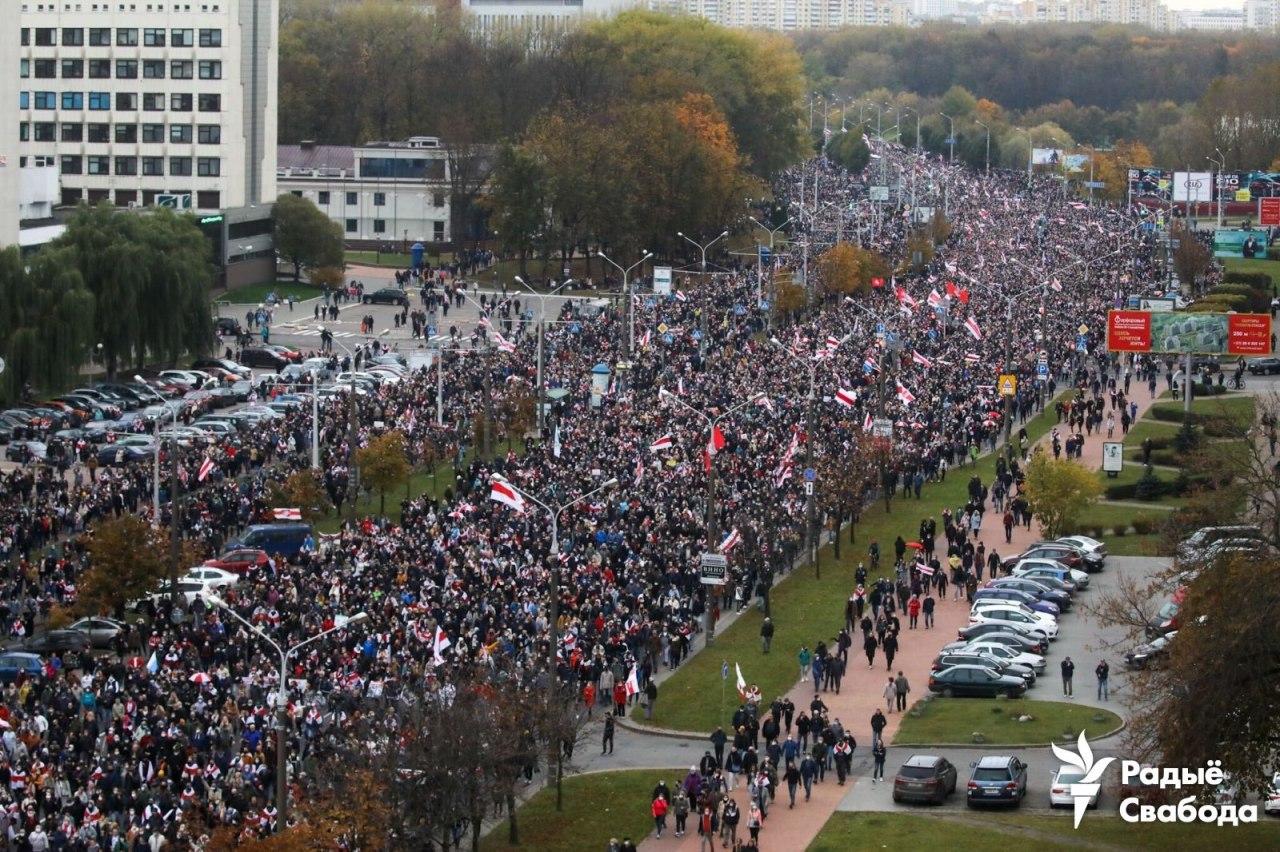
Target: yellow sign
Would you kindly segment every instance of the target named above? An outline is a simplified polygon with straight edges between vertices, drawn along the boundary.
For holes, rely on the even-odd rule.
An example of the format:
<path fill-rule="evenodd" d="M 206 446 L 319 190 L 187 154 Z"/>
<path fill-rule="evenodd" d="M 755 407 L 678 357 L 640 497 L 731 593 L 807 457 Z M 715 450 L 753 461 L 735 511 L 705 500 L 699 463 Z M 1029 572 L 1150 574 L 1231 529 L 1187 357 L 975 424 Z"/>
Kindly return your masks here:
<path fill-rule="evenodd" d="M 1083 323 L 1077 328 L 1078 334 L 1088 334 L 1089 328 L 1086 324 Z"/>
<path fill-rule="evenodd" d="M 665 323 L 660 323 L 657 329 L 661 334 L 666 334 L 669 328 Z"/>
<path fill-rule="evenodd" d="M 1235 191 L 1235 202 L 1250 202 L 1252 199 L 1251 190 L 1247 189 L 1240 189 Z"/>
<path fill-rule="evenodd" d="M 1017 381 L 1017 377 L 1012 374 L 999 374 L 998 381 L 999 394 L 1002 396 L 1012 396 L 1016 395 Z"/>

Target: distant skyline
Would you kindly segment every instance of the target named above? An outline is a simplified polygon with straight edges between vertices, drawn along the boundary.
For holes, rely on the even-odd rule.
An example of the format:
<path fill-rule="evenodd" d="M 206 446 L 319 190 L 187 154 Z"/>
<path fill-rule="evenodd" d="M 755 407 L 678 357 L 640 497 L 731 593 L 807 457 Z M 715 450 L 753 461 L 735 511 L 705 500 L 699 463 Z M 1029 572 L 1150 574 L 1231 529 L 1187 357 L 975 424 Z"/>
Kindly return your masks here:
<path fill-rule="evenodd" d="M 1165 0 L 1165 5 L 1171 9 L 1182 10 L 1199 10 L 1223 8 L 1239 9 L 1243 7 L 1243 0 Z"/>

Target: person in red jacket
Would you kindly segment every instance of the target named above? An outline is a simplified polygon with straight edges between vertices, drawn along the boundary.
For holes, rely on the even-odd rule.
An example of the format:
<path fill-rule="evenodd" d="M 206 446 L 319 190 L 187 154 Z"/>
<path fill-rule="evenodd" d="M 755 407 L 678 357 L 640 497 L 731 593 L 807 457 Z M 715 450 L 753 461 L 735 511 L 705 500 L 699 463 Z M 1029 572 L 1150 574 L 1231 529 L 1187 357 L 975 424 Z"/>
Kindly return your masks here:
<path fill-rule="evenodd" d="M 589 717 L 591 716 L 596 700 L 596 690 L 593 683 L 588 682 L 584 687 L 582 693 L 582 699 L 585 705 Z"/>
<path fill-rule="evenodd" d="M 661 796 L 658 796 L 653 799 L 651 806 L 651 811 L 654 821 L 657 838 L 661 838 L 666 826 L 666 816 L 669 806 L 667 800 Z"/>
<path fill-rule="evenodd" d="M 916 629 L 919 615 L 921 610 L 921 603 L 919 595 L 912 595 L 908 603 L 909 629 Z"/>
<path fill-rule="evenodd" d="M 615 707 L 614 715 L 620 717 L 625 716 L 625 711 L 627 696 L 625 685 L 624 683 L 615 683 L 613 690 L 613 699 Z"/>

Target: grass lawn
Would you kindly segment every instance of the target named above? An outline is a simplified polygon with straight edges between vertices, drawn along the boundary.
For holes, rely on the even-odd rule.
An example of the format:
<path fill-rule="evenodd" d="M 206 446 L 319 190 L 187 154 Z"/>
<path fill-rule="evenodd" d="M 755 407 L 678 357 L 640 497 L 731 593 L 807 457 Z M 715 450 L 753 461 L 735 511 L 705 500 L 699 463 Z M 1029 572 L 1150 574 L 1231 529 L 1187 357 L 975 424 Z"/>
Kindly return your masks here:
<path fill-rule="evenodd" d="M 1155 443 L 1160 439 L 1171 440 L 1178 430 L 1178 424 L 1145 418 L 1141 418 L 1138 423 L 1131 427 L 1128 434 L 1123 439 L 1127 447 L 1140 448 L 1143 441 L 1150 436 Z"/>
<path fill-rule="evenodd" d="M 1227 418 L 1236 423 L 1248 426 L 1254 424 L 1256 403 L 1251 395 L 1224 395 L 1222 396 L 1193 399 L 1191 405 L 1191 414 L 1209 418 Z M 1158 417 L 1164 421 L 1176 423 L 1181 421 L 1184 406 L 1181 401 L 1158 402 L 1150 408 L 1152 418 Z"/>
<path fill-rule="evenodd" d="M 1091 739 L 1119 727 L 1120 718 L 1109 711 L 1072 703 L 1026 699 L 934 698 L 917 702 L 903 719 L 893 741 L 894 745 L 926 745 L 940 743 L 970 743 L 975 732 L 982 734 L 988 745 L 1046 746 L 1051 741 L 1077 737 L 1083 729 Z M 1017 722 L 1020 715 L 1031 715 L 1031 722 Z M 1053 671 L 1048 671 L 1044 677 L 1052 679 Z"/>
<path fill-rule="evenodd" d="M 1227 272 L 1256 273 L 1262 273 L 1272 276 L 1273 285 L 1280 283 L 1280 262 L 1266 259 L 1225 258 L 1221 260 Z"/>
<path fill-rule="evenodd" d="M 404 270 L 412 265 L 412 257 L 409 253 L 364 251 L 347 250 L 344 254 L 345 262 L 349 265 L 354 264 L 358 265 L 379 266 Z M 428 255 L 424 258 L 433 265 L 437 264 L 441 261 Z M 447 260 L 452 256 L 447 254 L 443 259 Z"/>
<path fill-rule="evenodd" d="M 279 281 L 244 286 L 231 289 L 216 296 L 214 301 L 236 304 L 258 304 L 264 302 L 269 294 L 274 293 L 280 298 L 291 296 L 297 301 L 314 298 L 324 295 L 325 289 L 306 282 Z"/>
<path fill-rule="evenodd" d="M 1097 477 L 1104 490 L 1112 486 L 1121 486 L 1135 484 L 1142 478 L 1145 472 L 1144 466 L 1137 459 L 1127 461 L 1122 471 L 1114 478 L 1109 478 L 1105 472 L 1097 471 Z M 1170 494 L 1165 494 L 1155 500 L 1141 501 L 1136 497 L 1122 498 L 1131 501 L 1149 503 L 1154 506 L 1164 505 L 1172 507 L 1182 505 L 1186 499 Z M 1161 481 L 1169 485 L 1173 483 L 1177 477 L 1177 472 L 1166 468 L 1154 467 L 1153 474 Z"/>
<path fill-rule="evenodd" d="M 563 811 L 555 811 L 555 792 L 553 788 L 542 789 L 517 811 L 520 845 L 513 848 L 508 842 L 508 827 L 505 821 L 495 826 L 481 841 L 480 848 L 485 852 L 514 848 L 568 852 L 598 852 L 607 848 L 610 838 L 630 838 L 638 845 L 653 829 L 649 796 L 659 779 L 664 780 L 672 790 L 683 779 L 685 772 L 678 769 L 642 769 L 588 774 L 568 777 L 563 782 Z M 674 816 L 668 816 L 668 829 L 674 832 Z"/>
<path fill-rule="evenodd" d="M 694 656 L 661 686 L 651 725 L 693 732 L 712 731 L 717 724 L 727 724 L 734 692 L 730 683 L 722 706 L 720 668 L 723 662 L 740 664 L 745 680 L 760 686 L 766 701 L 785 693 L 797 682 L 796 656 L 802 644 L 811 647 L 820 639 L 831 640 L 843 624 L 843 604 L 853 585 L 853 574 L 858 562 L 865 561 L 869 542 L 877 540 L 881 548 L 881 573 L 891 577 L 893 555 L 892 544 L 898 534 L 908 541 L 917 537 L 920 520 L 931 516 L 939 520 L 944 507 L 961 507 L 967 499 L 967 481 L 975 470 L 985 483 L 994 479 L 994 456 L 981 459 L 976 468 L 954 468 L 943 483 L 926 485 L 921 501 L 893 499 L 891 512 L 886 513 L 882 501 L 866 509 L 856 529 L 856 544 L 848 545 L 848 530 L 842 533 L 841 559 L 836 560 L 829 545 L 820 551 L 820 580 L 810 565 L 797 570 L 796 575 L 775 586 L 770 599 L 775 632 L 771 655 L 761 655 L 758 638 L 762 615 L 753 606 L 725 631 L 718 633 L 711 647 Z M 1028 434 L 1033 441 L 1046 433 L 1055 420 L 1051 403 L 1046 414 L 1027 422 Z"/>
<path fill-rule="evenodd" d="M 1249 852 L 1275 849 L 1280 842 L 1280 821 L 1261 821 L 1257 824 L 1222 828 L 1210 825 L 1148 824 L 1127 823 L 1115 815 L 1101 815 L 1101 809 L 1086 816 L 1079 829 L 1072 830 L 1070 811 L 1053 814 L 1003 813 L 865 813 L 839 812 L 834 814 L 808 848 L 809 852 L 842 852 L 853 849 L 921 849 L 942 848 L 959 852 L 979 852 L 1007 848 L 1033 848 L 1040 852 L 1065 852 L 1069 850 L 1109 850 L 1126 849 L 1159 850 L 1202 847 L 1228 841 L 1236 852 Z"/>

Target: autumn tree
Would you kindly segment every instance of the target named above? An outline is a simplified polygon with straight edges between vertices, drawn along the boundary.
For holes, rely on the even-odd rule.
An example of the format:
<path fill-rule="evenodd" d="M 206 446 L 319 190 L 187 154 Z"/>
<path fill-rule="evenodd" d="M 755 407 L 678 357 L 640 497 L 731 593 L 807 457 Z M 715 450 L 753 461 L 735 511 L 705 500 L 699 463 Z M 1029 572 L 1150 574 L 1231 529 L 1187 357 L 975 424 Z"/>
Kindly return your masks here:
<path fill-rule="evenodd" d="M 834 531 L 832 542 L 835 559 L 840 559 L 840 527 L 848 520 L 850 544 L 854 542 L 856 525 L 861 515 L 868 492 L 878 483 L 880 465 L 883 461 L 883 441 L 867 435 L 859 439 L 847 440 L 834 447 L 827 448 L 815 460 L 817 475 L 816 497 L 821 510 L 832 519 Z"/>
<path fill-rule="evenodd" d="M 1209 249 L 1200 241 L 1195 232 L 1182 221 L 1176 221 L 1171 230 L 1171 238 L 1177 242 L 1173 254 L 1173 264 L 1181 282 L 1189 288 L 1193 288 L 1197 279 L 1207 271 L 1212 261 L 1212 255 Z"/>
<path fill-rule="evenodd" d="M 140 599 L 155 591 L 161 581 L 168 577 L 170 565 L 170 546 L 168 532 L 154 528 L 139 516 L 127 514 L 104 520 L 89 529 L 88 537 L 89 567 L 79 580 L 76 604 L 77 612 L 86 615 L 119 613 L 128 602 Z"/>
<path fill-rule="evenodd" d="M 269 503 L 274 508 L 300 508 L 304 522 L 313 523 L 326 515 L 331 505 L 327 492 L 316 471 L 309 469 L 293 472 L 282 482 L 272 482 L 269 491 Z"/>
<path fill-rule="evenodd" d="M 1099 498 L 1103 489 L 1094 472 L 1070 459 L 1055 459 L 1038 447 L 1027 465 L 1024 489 L 1033 516 L 1039 520 L 1045 538 L 1052 539 L 1070 532 L 1081 512 Z"/>
<path fill-rule="evenodd" d="M 840 242 L 828 249 L 817 258 L 816 267 L 824 292 L 830 295 L 844 295 L 851 294 L 862 288 L 861 274 L 861 260 L 858 256 L 858 250 L 849 243 Z"/>
<path fill-rule="evenodd" d="M 861 172 L 870 163 L 870 151 L 864 138 L 864 128 L 856 125 L 836 134 L 826 146 L 826 156 L 850 172 L 856 174 Z"/>
<path fill-rule="evenodd" d="M 367 445 L 356 451 L 356 459 L 362 479 L 370 489 L 378 491 L 380 501 L 379 514 L 385 514 L 385 498 L 387 491 L 405 483 L 412 472 L 406 456 L 404 434 L 397 429 L 372 438 Z"/>
<path fill-rule="evenodd" d="M 492 224 L 497 231 L 503 247 L 517 254 L 520 276 L 528 278 L 528 259 L 538 245 L 545 242 L 547 225 L 546 216 L 546 202 L 543 186 L 545 178 L 541 164 L 530 150 L 507 145 L 500 152 L 486 203 L 492 211 Z"/>

